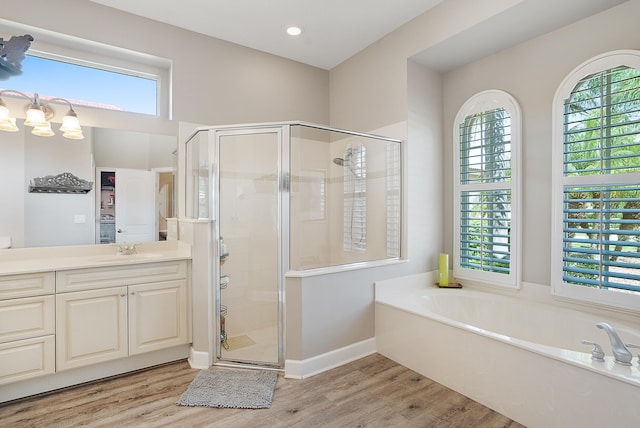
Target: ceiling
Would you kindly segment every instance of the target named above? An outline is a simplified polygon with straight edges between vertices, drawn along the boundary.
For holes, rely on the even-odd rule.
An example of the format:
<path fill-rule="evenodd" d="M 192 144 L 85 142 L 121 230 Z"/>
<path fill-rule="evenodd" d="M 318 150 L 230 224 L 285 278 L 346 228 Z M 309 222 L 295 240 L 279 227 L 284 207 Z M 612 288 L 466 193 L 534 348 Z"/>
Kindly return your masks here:
<path fill-rule="evenodd" d="M 178 1 L 138 0 L 91 0 L 93 2 L 259 50 L 328 70 L 334 67 L 397 28 L 436 5 L 444 0 L 218 0 L 182 0 Z M 286 34 L 286 28 L 292 25 L 302 26 L 304 32 L 295 38 Z"/>
<path fill-rule="evenodd" d="M 336 66 L 409 21 L 446 0 L 178 0 L 90 0 L 90 1 L 127 12 L 328 70 Z M 412 59 L 438 71 L 446 71 L 580 20 L 629 0 L 504 0 L 504 10 L 416 54 Z M 303 32 L 298 38 L 287 35 L 285 29 L 292 25 L 302 26 Z M 476 2 L 485 0 L 466 0 Z"/>

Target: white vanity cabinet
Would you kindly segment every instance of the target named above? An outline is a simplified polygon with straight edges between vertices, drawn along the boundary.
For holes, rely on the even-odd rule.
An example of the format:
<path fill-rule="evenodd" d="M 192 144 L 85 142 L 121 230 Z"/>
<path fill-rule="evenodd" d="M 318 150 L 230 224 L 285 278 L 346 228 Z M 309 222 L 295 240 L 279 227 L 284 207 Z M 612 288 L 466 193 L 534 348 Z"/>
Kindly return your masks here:
<path fill-rule="evenodd" d="M 56 273 L 56 369 L 59 371 L 189 343 L 187 265 L 185 260 L 149 263 L 60 271 Z"/>
<path fill-rule="evenodd" d="M 56 340 L 57 350 L 56 367 L 58 371 L 128 356 L 127 321 L 127 287 L 112 287 L 110 288 L 58 294 L 56 298 L 57 317 Z"/>
<path fill-rule="evenodd" d="M 0 384 L 11 383 L 51 373 L 55 371 L 55 322 L 54 291 L 55 277 L 54 272 L 43 272 L 38 273 L 0 276 Z"/>

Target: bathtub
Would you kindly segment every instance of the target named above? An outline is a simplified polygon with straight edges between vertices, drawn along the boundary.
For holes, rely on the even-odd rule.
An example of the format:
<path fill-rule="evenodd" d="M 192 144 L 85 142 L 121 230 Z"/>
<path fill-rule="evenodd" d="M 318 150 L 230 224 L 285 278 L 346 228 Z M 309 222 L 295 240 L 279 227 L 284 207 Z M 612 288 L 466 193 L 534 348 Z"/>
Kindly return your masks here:
<path fill-rule="evenodd" d="M 608 338 L 603 330 L 596 328 L 596 322 L 606 321 L 615 327 L 624 342 L 640 344 L 640 319 L 628 314 L 613 318 L 603 317 L 604 311 L 593 313 L 575 310 L 570 304 L 539 301 L 530 297 L 549 292 L 549 287 L 529 285 L 534 291 L 523 289 L 511 296 L 471 287 L 441 290 L 435 287 L 433 274 L 425 274 L 376 282 L 375 317 L 376 345 L 379 353 L 484 405 L 528 427 L 609 427 L 640 426 L 640 371 L 636 349 L 629 349 L 635 354 L 631 367 L 614 363 Z M 605 351 L 605 363 L 591 360 L 591 347 L 580 343 L 584 338 L 599 343 Z"/>

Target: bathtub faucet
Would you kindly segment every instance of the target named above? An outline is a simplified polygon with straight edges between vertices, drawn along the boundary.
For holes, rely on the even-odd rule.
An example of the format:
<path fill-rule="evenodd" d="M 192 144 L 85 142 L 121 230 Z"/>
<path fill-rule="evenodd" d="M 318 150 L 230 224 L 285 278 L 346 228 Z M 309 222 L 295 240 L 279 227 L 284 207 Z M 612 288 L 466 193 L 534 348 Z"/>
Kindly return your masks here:
<path fill-rule="evenodd" d="M 597 327 L 604 330 L 607 334 L 610 340 L 615 362 L 624 365 L 630 365 L 633 357 L 632 353 L 628 350 L 613 327 L 605 322 L 601 322 L 596 325 Z"/>

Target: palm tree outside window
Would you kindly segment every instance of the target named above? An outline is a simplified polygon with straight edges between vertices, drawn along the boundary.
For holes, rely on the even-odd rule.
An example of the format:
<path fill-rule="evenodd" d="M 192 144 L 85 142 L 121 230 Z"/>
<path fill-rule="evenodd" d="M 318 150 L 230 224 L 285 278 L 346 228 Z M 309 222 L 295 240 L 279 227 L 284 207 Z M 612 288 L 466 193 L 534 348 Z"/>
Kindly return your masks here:
<path fill-rule="evenodd" d="M 455 211 L 457 215 L 454 221 L 454 276 L 459 279 L 489 283 L 509 287 L 519 287 L 519 247 L 520 223 L 519 219 L 520 205 L 519 179 L 520 145 L 520 111 L 514 99 L 503 91 L 491 90 L 477 94 L 469 99 L 458 112 L 454 127 L 454 169 Z"/>
<path fill-rule="evenodd" d="M 590 75 L 579 81 L 564 102 L 563 223 L 563 282 L 570 284 L 640 294 L 640 183 L 633 178 L 640 172 L 640 71 L 626 66 L 619 66 Z"/>

